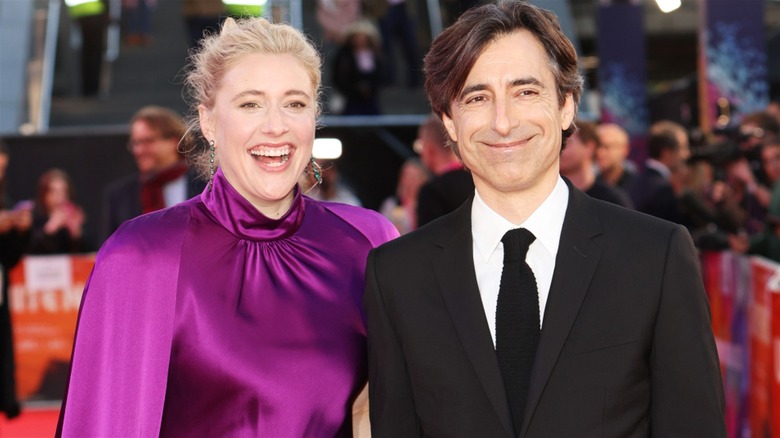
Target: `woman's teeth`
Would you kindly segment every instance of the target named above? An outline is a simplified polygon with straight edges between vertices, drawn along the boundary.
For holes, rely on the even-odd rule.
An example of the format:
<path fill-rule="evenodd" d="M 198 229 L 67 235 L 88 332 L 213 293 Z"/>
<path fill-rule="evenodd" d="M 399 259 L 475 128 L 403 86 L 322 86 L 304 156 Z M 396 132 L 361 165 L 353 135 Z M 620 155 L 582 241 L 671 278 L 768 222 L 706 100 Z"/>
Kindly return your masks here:
<path fill-rule="evenodd" d="M 261 160 L 265 165 L 272 166 L 280 166 L 289 161 L 290 147 L 280 147 L 278 148 L 260 148 L 251 150 L 250 154 L 257 159 Z"/>

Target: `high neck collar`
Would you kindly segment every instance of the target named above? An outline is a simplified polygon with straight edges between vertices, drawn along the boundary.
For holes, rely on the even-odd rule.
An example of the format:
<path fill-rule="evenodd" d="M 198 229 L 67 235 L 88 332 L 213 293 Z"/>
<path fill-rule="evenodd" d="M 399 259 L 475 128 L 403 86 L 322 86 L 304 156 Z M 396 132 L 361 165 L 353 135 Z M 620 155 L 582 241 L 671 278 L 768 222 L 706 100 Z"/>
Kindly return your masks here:
<path fill-rule="evenodd" d="M 223 175 L 222 170 L 218 169 L 214 176 L 211 189 L 206 188 L 200 197 L 209 211 L 220 224 L 233 234 L 240 238 L 258 241 L 268 241 L 286 238 L 294 234 L 299 228 L 303 220 L 305 205 L 299 187 L 295 187 L 294 199 L 288 212 L 278 219 L 273 219 L 266 216 L 259 211 L 247 200 L 234 189 Z"/>

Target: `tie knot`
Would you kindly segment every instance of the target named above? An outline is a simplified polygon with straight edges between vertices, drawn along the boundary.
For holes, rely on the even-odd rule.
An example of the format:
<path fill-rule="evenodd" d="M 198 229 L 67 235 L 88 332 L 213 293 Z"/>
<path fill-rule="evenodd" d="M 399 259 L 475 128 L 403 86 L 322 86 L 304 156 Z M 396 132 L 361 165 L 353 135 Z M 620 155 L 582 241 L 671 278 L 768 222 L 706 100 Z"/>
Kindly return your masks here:
<path fill-rule="evenodd" d="M 524 228 L 516 228 L 506 232 L 502 239 L 502 242 L 504 246 L 505 260 L 516 261 L 525 260 L 526 255 L 531 244 L 536 238 L 530 231 Z"/>

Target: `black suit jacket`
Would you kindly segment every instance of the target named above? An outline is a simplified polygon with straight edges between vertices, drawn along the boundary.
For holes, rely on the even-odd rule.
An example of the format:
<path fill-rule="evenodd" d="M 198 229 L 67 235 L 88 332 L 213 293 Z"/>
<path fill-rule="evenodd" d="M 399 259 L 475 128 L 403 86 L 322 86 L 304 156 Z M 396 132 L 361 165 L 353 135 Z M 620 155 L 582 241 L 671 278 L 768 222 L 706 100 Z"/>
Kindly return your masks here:
<path fill-rule="evenodd" d="M 636 210 L 645 213 L 680 224 L 683 223 L 683 216 L 681 210 L 680 201 L 675 193 L 671 184 L 661 173 L 654 169 L 648 167 L 640 174 L 632 179 L 629 185 L 628 192 Z"/>
<path fill-rule="evenodd" d="M 417 223 L 418 227 L 426 224 L 456 209 L 474 194 L 474 183 L 471 175 L 466 169 L 455 169 L 435 177 L 420 188 L 417 203 Z"/>
<path fill-rule="evenodd" d="M 101 243 L 107 238 L 124 222 L 142 214 L 141 197 L 141 184 L 139 174 L 134 174 L 115 181 L 109 184 L 104 191 L 103 198 L 103 207 L 101 215 L 100 238 Z M 187 173 L 187 199 L 200 194 L 204 189 L 207 183 L 199 178 L 194 170 L 190 168 Z"/>
<path fill-rule="evenodd" d="M 725 437 L 722 384 L 705 293 L 692 241 L 685 228 L 588 197 L 569 184 L 570 196 L 533 372 L 521 437 Z M 472 251 L 470 201 L 455 212 L 371 251 L 367 265 L 365 307 L 368 323 L 371 426 L 375 438 L 420 436 L 511 437 L 513 428 L 502 379 L 476 281 Z"/>

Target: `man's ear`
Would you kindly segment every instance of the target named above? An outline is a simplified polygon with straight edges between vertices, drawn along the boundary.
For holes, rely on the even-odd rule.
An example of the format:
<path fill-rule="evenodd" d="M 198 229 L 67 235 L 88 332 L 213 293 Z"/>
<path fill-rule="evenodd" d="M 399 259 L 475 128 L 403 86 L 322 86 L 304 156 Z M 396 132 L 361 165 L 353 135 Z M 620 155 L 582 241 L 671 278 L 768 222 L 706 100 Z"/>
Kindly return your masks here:
<path fill-rule="evenodd" d="M 458 142 L 457 136 L 457 132 L 454 125 L 453 120 L 447 115 L 443 113 L 441 116 L 443 124 L 452 142 Z"/>
<path fill-rule="evenodd" d="M 562 125 L 561 129 L 566 130 L 570 127 L 574 119 L 574 106 L 573 97 L 570 92 L 567 96 L 561 109 L 561 121 Z"/>
<path fill-rule="evenodd" d="M 199 118 L 200 128 L 203 135 L 208 142 L 214 140 L 214 134 L 213 111 L 207 108 L 201 103 L 198 107 Z"/>

